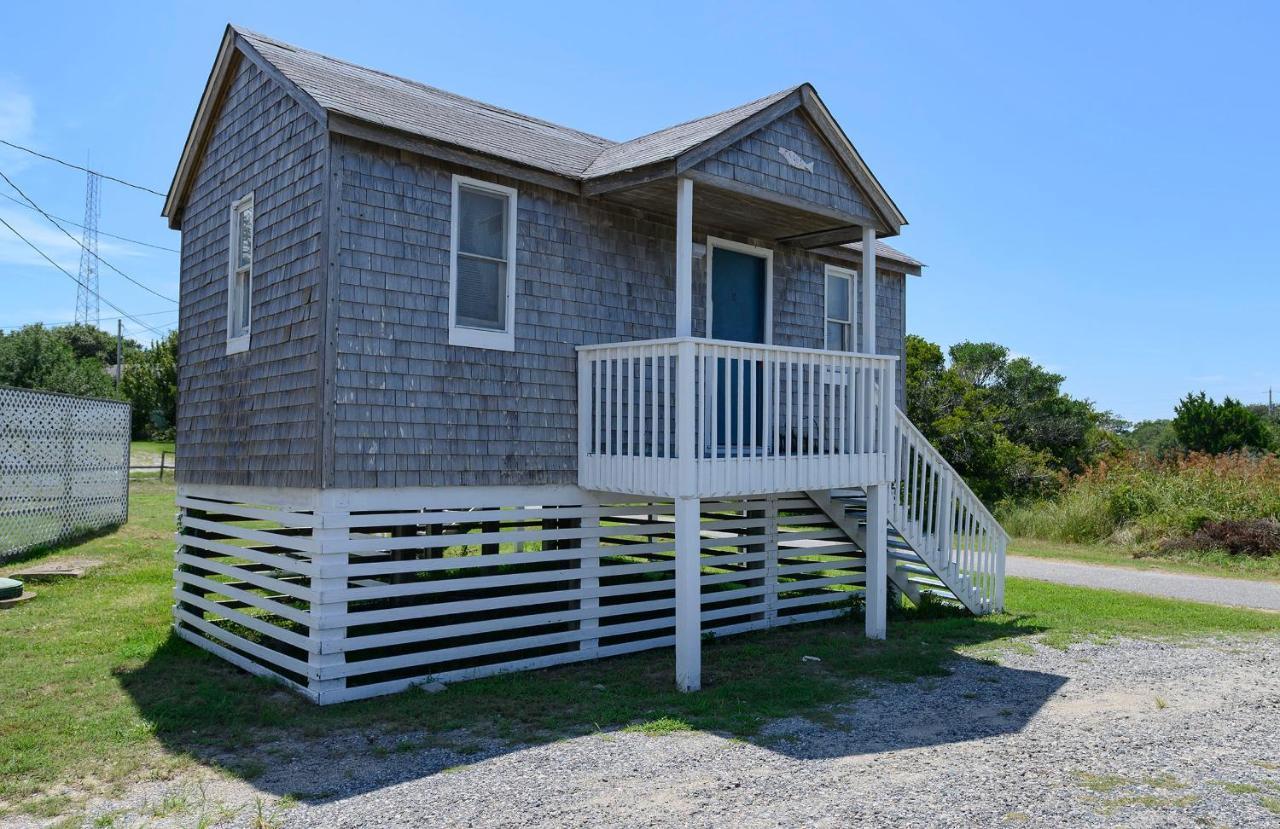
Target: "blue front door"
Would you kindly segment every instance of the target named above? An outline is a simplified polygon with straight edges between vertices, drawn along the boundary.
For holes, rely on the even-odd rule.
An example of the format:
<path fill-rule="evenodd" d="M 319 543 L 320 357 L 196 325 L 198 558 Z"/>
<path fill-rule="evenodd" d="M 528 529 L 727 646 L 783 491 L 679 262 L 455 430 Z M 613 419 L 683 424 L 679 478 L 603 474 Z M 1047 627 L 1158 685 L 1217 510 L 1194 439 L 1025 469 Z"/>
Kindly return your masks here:
<path fill-rule="evenodd" d="M 712 254 L 710 335 L 712 339 L 756 343 L 766 343 L 767 320 L 767 264 L 764 258 L 717 247 Z M 710 448 L 726 456 L 737 456 L 763 447 L 763 372 L 761 363 L 753 361 L 745 365 L 737 360 L 719 359 L 717 370 L 719 374 L 715 446 Z"/>

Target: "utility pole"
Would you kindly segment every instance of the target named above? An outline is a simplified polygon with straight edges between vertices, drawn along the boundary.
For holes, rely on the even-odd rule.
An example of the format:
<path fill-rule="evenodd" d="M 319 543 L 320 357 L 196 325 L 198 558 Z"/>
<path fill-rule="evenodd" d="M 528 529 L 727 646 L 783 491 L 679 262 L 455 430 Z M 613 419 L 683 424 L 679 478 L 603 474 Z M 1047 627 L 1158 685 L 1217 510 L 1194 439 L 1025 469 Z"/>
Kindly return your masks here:
<path fill-rule="evenodd" d="M 122 359 L 122 319 L 117 319 L 117 343 L 115 367 L 115 387 L 118 391 L 121 383 L 123 370 Z"/>

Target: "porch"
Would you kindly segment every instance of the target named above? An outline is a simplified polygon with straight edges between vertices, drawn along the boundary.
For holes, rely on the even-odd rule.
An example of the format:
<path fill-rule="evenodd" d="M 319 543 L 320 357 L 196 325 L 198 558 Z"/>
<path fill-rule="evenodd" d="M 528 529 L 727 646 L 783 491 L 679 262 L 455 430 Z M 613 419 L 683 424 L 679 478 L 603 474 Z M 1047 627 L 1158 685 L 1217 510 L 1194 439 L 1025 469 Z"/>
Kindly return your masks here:
<path fill-rule="evenodd" d="M 872 355 L 684 337 L 579 348 L 579 486 L 594 491 L 664 497 L 719 497 L 862 486 L 891 479 L 897 357 Z"/>

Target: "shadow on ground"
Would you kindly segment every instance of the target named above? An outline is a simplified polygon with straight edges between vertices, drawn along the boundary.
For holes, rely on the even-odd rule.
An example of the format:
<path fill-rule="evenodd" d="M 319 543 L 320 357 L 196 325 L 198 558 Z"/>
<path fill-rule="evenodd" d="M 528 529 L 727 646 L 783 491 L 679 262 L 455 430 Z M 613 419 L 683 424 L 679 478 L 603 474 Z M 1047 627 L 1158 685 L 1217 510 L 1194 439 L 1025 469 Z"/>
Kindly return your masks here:
<path fill-rule="evenodd" d="M 313 802 L 360 794 L 530 746 L 601 732 L 624 730 L 654 735 L 694 728 L 744 739 L 796 758 L 840 757 L 979 739 L 1020 730 L 1065 682 L 1063 677 L 1002 667 L 993 660 L 957 655 L 959 647 L 993 645 L 1040 631 L 1014 616 L 975 618 L 937 607 L 921 612 L 903 610 L 891 621 L 888 641 L 872 643 L 861 636 L 861 619 L 848 618 L 727 638 L 704 646 L 704 691 L 690 695 L 675 692 L 671 651 L 664 650 L 533 672 L 513 673 L 457 684 L 436 695 L 417 690 L 373 700 L 319 708 L 278 685 L 246 674 L 172 635 L 142 666 L 120 672 L 117 678 L 169 750 L 227 770 L 263 791 Z"/>

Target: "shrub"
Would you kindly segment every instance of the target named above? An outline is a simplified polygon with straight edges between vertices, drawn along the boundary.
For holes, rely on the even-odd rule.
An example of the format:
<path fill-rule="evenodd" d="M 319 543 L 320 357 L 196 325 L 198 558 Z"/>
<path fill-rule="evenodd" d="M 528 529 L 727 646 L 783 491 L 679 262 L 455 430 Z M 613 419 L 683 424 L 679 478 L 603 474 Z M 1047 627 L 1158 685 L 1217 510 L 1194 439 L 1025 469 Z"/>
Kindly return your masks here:
<path fill-rule="evenodd" d="M 1207 521 L 1186 538 L 1167 539 L 1157 548 L 1160 553 L 1219 550 L 1235 555 L 1264 556 L 1280 554 L 1280 522 L 1273 518 L 1263 519 Z"/>
<path fill-rule="evenodd" d="M 1024 506 L 1005 505 L 1000 511 L 1001 520 L 1012 534 L 1069 542 L 1122 541 L 1126 543 L 1155 544 L 1168 539 L 1185 538 L 1211 522 L 1253 520 L 1280 516 L 1280 459 L 1274 456 L 1193 454 L 1164 461 L 1134 452 L 1119 459 L 1101 462 L 1065 484 L 1058 498 Z"/>

